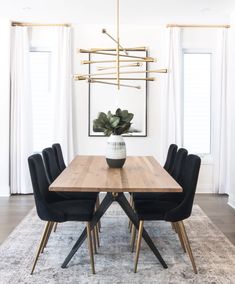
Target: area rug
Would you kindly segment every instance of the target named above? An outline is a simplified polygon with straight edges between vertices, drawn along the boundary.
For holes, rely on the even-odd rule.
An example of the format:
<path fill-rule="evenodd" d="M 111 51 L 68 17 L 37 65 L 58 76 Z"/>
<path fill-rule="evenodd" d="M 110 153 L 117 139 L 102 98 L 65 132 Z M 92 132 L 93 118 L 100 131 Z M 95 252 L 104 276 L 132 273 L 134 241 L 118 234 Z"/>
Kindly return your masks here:
<path fill-rule="evenodd" d="M 171 224 L 164 222 L 146 222 L 145 227 L 168 265 L 168 269 L 164 270 L 143 240 L 142 244 L 137 274 L 133 273 L 134 261 L 134 255 L 130 251 L 130 235 L 128 231 L 128 219 L 119 206 L 114 202 L 102 219 L 101 246 L 95 258 L 96 275 L 91 274 L 87 243 L 85 241 L 65 270 L 60 267 L 65 257 L 84 227 L 83 223 L 69 222 L 58 225 L 57 231 L 51 235 L 44 253 L 40 255 L 34 274 L 30 276 L 30 271 L 37 246 L 43 229 L 44 223 L 37 216 L 34 208 L 16 228 L 0 248 L 0 284 L 29 283 L 39 284 L 53 283 L 61 284 L 70 283 L 77 284 L 93 283 L 102 283 L 106 284 L 115 283 L 158 283 L 165 284 L 200 283 L 220 284 L 235 283 L 235 248 L 223 234 L 210 220 L 199 207 L 195 204 L 191 217 L 184 222 L 188 233 L 198 269 L 198 275 L 194 274 L 187 254 L 183 252 L 176 234 L 171 228 Z"/>

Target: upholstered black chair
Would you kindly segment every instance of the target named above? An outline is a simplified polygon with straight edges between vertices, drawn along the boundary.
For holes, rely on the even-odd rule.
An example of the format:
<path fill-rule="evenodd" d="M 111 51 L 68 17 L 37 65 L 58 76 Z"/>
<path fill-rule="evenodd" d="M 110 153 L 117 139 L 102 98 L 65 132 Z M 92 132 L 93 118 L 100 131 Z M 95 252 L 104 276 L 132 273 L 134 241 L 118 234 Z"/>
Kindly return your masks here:
<path fill-rule="evenodd" d="M 56 143 L 52 145 L 52 148 L 55 154 L 57 164 L 61 172 L 66 168 L 66 166 L 64 160 L 62 151 L 61 146 L 59 143 Z"/>
<path fill-rule="evenodd" d="M 181 183 L 181 176 L 180 178 L 181 171 L 188 153 L 188 152 L 185 148 L 180 148 L 174 156 L 174 158 L 170 167 L 170 174 L 180 185 Z M 134 193 L 133 195 L 133 199 L 135 200 L 139 199 L 143 200 L 144 199 L 158 199 L 162 200 L 163 199 L 167 199 L 171 198 L 176 199 L 176 198 L 182 200 L 184 193 Z M 171 146 L 177 146 L 173 144 L 172 144 L 169 149 L 170 151 Z M 176 149 L 175 147 L 172 149 Z"/>
<path fill-rule="evenodd" d="M 164 169 L 170 173 L 172 169 L 176 155 L 178 146 L 175 144 L 171 144 L 168 149 L 167 157 L 165 163 L 163 167 L 164 167 Z"/>
<path fill-rule="evenodd" d="M 134 271 L 137 272 L 137 267 L 142 236 L 144 221 L 162 220 L 173 223 L 177 231 L 182 245 L 184 249 L 188 252 L 193 268 L 194 272 L 197 273 L 197 270 L 190 245 L 183 222 L 187 218 L 191 215 L 194 197 L 197 183 L 201 160 L 198 156 L 194 155 L 188 155 L 186 159 L 180 175 L 181 177 L 181 184 L 184 193 L 184 197 L 182 201 L 177 199 L 163 200 L 134 200 L 134 204 L 136 212 L 140 221 L 136 253 L 135 266 Z"/>
<path fill-rule="evenodd" d="M 49 181 L 49 183 L 51 183 L 59 176 L 62 171 L 59 167 L 57 162 L 56 160 L 56 156 L 54 151 L 52 148 L 48 147 L 49 148 L 45 148 L 42 152 L 44 162 L 47 174 Z M 98 193 L 88 192 L 66 192 L 60 193 L 62 192 L 58 193 L 65 198 L 70 199 L 76 198 L 77 199 L 97 199 Z"/>
<path fill-rule="evenodd" d="M 57 163 L 56 159 L 56 155 L 53 149 L 49 147 L 50 148 L 45 148 L 42 152 L 44 162 L 48 179 L 50 184 L 57 178 L 62 171 Z M 94 192 L 58 192 L 57 194 L 64 198 L 64 199 L 71 200 L 77 199 L 78 200 L 91 200 L 89 199 L 95 200 L 96 204 L 96 206 L 98 206 L 97 201 L 98 193 Z M 94 250 L 96 254 L 97 252 L 97 246 L 99 247 L 100 246 L 98 230 L 99 230 L 98 226 L 96 226 L 92 232 L 94 240 Z M 55 224 L 54 231 L 56 231 L 57 225 L 58 224 Z M 63 151 L 59 151 L 61 156 Z M 63 158 L 63 156 L 59 157 L 57 158 L 59 159 Z M 57 147 L 58 151 L 59 147 Z"/>
<path fill-rule="evenodd" d="M 175 144 L 171 144 L 168 149 L 168 151 L 165 163 L 163 167 L 169 173 L 171 173 L 174 163 L 177 151 L 178 146 Z M 134 199 L 149 199 L 156 198 L 156 193 L 131 193 L 130 196 L 130 203 L 133 208 L 133 205 Z M 134 247 L 135 238 L 136 234 L 136 230 L 131 221 L 129 221 L 129 225 L 130 231 L 132 235 L 131 240 L 131 250 L 133 253 Z M 162 193 L 159 193 L 158 196 L 161 196 Z"/>
<path fill-rule="evenodd" d="M 168 173 L 172 173 L 171 172 L 173 168 L 177 152 L 177 150 L 178 146 L 175 144 L 171 144 L 168 149 L 167 157 L 165 162 L 164 166 L 163 166 L 166 171 L 168 171 Z M 135 199 L 144 198 L 151 199 L 155 197 L 155 193 L 132 193 L 131 195 L 130 202 L 133 207 L 133 200 Z"/>
<path fill-rule="evenodd" d="M 40 154 L 34 154 L 28 158 L 29 167 L 33 189 L 37 213 L 40 219 L 47 222 L 45 227 L 39 247 L 33 265 L 31 273 L 32 275 L 34 270 L 39 256 L 45 246 L 45 244 L 48 240 L 54 224 L 55 222 L 78 221 L 87 221 L 87 230 L 89 250 L 92 270 L 93 273 L 95 273 L 93 252 L 92 243 L 90 222 L 93 216 L 95 205 L 95 200 L 68 200 L 58 201 L 55 194 L 48 191 L 49 184 L 44 167 L 42 158 Z"/>

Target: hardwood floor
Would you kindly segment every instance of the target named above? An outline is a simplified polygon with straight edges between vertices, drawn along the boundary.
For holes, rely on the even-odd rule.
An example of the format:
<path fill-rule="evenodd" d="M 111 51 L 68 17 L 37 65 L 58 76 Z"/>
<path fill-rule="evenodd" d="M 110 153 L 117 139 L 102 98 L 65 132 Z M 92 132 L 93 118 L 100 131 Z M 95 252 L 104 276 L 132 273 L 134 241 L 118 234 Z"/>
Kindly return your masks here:
<path fill-rule="evenodd" d="M 206 214 L 228 238 L 235 246 L 235 210 L 227 205 L 227 195 L 200 194 L 197 194 L 195 198 L 195 203 L 199 205 L 203 210 Z M 0 245 L 34 206 L 34 200 L 32 195 L 26 195 L 22 196 L 0 197 Z"/>
<path fill-rule="evenodd" d="M 228 197 L 227 195 L 207 194 L 196 194 L 195 200 L 194 203 L 198 204 L 206 214 L 212 221 L 227 237 L 235 246 L 235 209 L 231 208 L 228 204 L 227 206 Z"/>
<path fill-rule="evenodd" d="M 0 197 L 0 245 L 14 229 L 28 213 L 34 206 L 34 200 L 33 195 L 14 195 L 16 196 L 6 197 Z"/>

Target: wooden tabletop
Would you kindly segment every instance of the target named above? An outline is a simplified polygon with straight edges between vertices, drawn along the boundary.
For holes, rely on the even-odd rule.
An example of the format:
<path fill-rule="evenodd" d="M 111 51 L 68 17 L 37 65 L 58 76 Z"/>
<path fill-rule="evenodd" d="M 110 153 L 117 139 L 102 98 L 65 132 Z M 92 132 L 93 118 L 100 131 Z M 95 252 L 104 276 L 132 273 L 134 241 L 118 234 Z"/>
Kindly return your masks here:
<path fill-rule="evenodd" d="M 105 157 L 101 156 L 76 156 L 75 158 L 50 186 L 49 191 L 85 192 L 83 191 L 92 192 L 171 192 L 182 192 L 182 188 L 178 184 L 162 167 L 153 157 L 148 156 L 142 157 L 128 156 L 122 169 L 113 169 L 109 168 L 106 162 Z"/>

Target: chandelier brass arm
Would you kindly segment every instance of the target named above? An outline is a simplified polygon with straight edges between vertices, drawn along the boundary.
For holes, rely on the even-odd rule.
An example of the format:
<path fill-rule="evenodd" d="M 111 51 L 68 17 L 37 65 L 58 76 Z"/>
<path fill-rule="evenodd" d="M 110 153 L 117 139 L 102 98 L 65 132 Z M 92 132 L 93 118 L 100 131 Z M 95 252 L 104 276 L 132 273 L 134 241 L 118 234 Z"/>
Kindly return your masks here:
<path fill-rule="evenodd" d="M 79 75 L 75 75 L 74 74 L 73 79 L 77 81 L 84 80 L 94 79 L 95 80 L 117 80 L 117 78 L 115 77 L 97 77 L 93 78 L 89 76 Z M 156 79 L 152 77 L 146 78 L 131 78 L 125 77 L 127 78 L 123 77 L 125 78 L 120 78 L 120 80 L 128 80 L 133 81 L 137 80 L 142 81 L 153 81 Z"/>
<path fill-rule="evenodd" d="M 82 59 L 81 64 L 89 64 L 104 63 L 112 63 L 117 61 L 115 60 L 83 60 Z M 157 60 L 150 57 L 146 57 L 145 59 L 134 60 L 128 59 L 129 60 L 122 59 L 118 61 L 120 62 L 154 62 Z"/>
<path fill-rule="evenodd" d="M 109 34 L 106 30 L 107 29 L 102 29 L 102 33 L 106 34 L 107 36 L 111 38 L 114 42 L 118 43 L 116 39 Z M 127 56 L 128 54 L 128 53 L 124 47 L 123 48 L 119 42 L 119 50 L 122 49 L 126 54 Z"/>
<path fill-rule="evenodd" d="M 120 68 L 138 67 L 143 65 L 143 63 L 139 62 L 135 62 L 137 63 L 122 65 L 120 65 Z M 109 67 L 97 67 L 97 70 L 100 71 L 114 69 L 117 67 L 115 66 L 111 66 Z"/>
<path fill-rule="evenodd" d="M 96 51 L 116 51 L 116 49 L 114 48 L 92 48 L 88 49 L 77 49 L 77 53 L 88 53 Z M 123 50 L 130 51 L 147 51 L 147 47 L 130 47 L 123 49 L 124 48 L 120 48 L 120 51 L 125 51 Z"/>
<path fill-rule="evenodd" d="M 92 79 L 88 79 L 88 82 L 91 83 L 100 83 L 102 84 L 113 85 L 117 86 L 117 83 L 107 82 L 100 81 Z M 124 87 L 128 87 L 137 89 L 141 89 L 141 86 L 137 86 L 124 84 L 120 84 L 120 86 Z"/>
<path fill-rule="evenodd" d="M 122 71 L 118 74 L 132 74 L 149 73 L 167 73 L 167 69 L 157 69 L 159 70 L 154 70 L 138 71 Z M 95 73 L 91 74 L 77 75 L 74 76 L 83 76 L 87 77 L 96 76 L 111 75 L 115 75 L 117 73 L 115 72 L 106 72 L 104 73 Z"/>
<path fill-rule="evenodd" d="M 113 56 L 117 57 L 117 54 L 113 53 L 104 52 L 96 51 L 89 51 L 89 53 L 99 54 L 102 55 L 106 55 Z M 144 59 L 147 57 L 145 57 L 130 55 L 120 54 L 119 52 L 119 56 L 123 57 L 134 58 L 140 59 Z M 153 57 L 152 59 L 154 60 Z"/>

